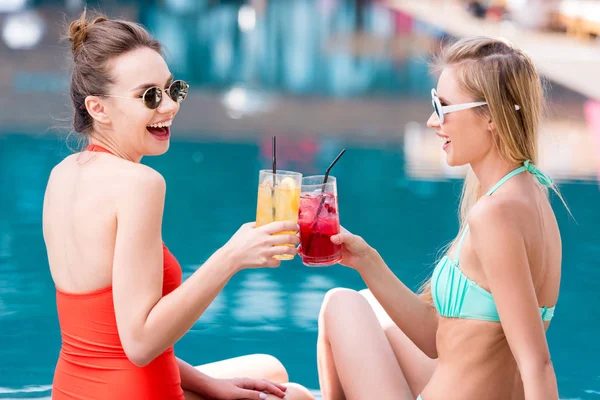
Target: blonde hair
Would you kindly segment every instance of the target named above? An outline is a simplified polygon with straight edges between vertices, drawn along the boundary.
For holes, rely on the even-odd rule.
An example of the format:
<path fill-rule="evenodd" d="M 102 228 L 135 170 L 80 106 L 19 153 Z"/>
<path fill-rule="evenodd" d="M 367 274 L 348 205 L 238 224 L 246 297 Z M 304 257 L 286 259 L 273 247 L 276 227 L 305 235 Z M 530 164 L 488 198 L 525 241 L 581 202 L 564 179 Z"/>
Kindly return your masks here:
<path fill-rule="evenodd" d="M 438 71 L 447 67 L 452 67 L 461 89 L 475 101 L 486 101 L 487 105 L 473 109 L 477 113 L 488 116 L 494 123 L 496 128 L 493 134 L 494 145 L 503 159 L 512 164 L 522 164 L 528 160 L 535 164 L 538 158 L 537 145 L 540 122 L 545 107 L 543 83 L 531 59 L 526 53 L 504 40 L 480 36 L 460 40 L 443 49 L 434 60 L 433 65 Z M 479 182 L 469 166 L 463 187 L 459 210 L 460 232 L 464 231 L 468 213 L 482 195 Z M 422 298 L 432 303 L 430 279 L 422 285 L 420 290 Z M 460 234 L 444 248 L 445 253 L 459 240 Z M 519 110 L 515 110 L 515 105 L 520 106 Z"/>

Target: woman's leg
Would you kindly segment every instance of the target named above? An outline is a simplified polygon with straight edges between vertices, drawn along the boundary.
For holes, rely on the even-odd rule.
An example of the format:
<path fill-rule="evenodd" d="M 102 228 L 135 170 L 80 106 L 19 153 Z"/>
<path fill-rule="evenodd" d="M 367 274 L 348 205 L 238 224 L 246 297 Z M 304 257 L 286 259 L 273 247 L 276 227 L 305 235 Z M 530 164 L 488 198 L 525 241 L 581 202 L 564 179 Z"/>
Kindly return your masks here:
<path fill-rule="evenodd" d="M 431 378 L 437 363 L 437 359 L 432 359 L 424 353 L 398 328 L 372 294 L 368 288 L 359 292 L 365 297 L 373 309 L 382 327 L 395 354 L 396 358 L 414 396 L 419 395 Z"/>
<path fill-rule="evenodd" d="M 286 370 L 282 363 L 276 358 L 270 355 L 264 354 L 253 354 L 211 363 L 194 367 L 201 372 L 214 378 L 229 379 L 229 378 L 242 377 L 254 379 L 266 379 L 276 383 L 283 383 L 288 382 L 289 378 Z"/>
<path fill-rule="evenodd" d="M 345 289 L 334 289 L 326 294 L 319 318 L 318 361 L 319 377 L 324 400 L 351 399 L 405 400 L 414 399 L 388 339 L 368 301 L 356 291 Z"/>
<path fill-rule="evenodd" d="M 287 383 L 288 379 L 288 374 L 281 362 L 272 356 L 263 354 L 257 354 L 253 355 L 249 355 L 203 365 L 194 368 L 214 378 L 223 379 L 229 379 L 239 377 L 255 379 L 266 379 L 276 383 L 280 383 L 287 387 L 286 396 L 286 400 L 314 400 L 313 396 L 307 389 L 300 385 L 293 383 Z M 203 400 L 201 397 L 190 392 L 184 391 L 185 400 Z M 275 400 L 279 398 L 270 394 L 266 400 Z"/>

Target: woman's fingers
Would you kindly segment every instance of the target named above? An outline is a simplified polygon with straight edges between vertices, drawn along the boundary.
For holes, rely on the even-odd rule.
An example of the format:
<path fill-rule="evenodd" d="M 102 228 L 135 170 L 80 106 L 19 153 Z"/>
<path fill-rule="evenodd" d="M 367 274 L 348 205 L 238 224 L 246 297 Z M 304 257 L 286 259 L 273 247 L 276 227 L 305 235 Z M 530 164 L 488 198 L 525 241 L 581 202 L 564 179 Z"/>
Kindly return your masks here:
<path fill-rule="evenodd" d="M 285 392 L 287 388 L 281 385 L 283 389 L 278 386 L 281 386 L 267 380 L 257 380 L 252 382 L 256 385 L 254 389 L 265 392 L 265 391 L 278 397 L 282 398 L 285 396 Z"/>
<path fill-rule="evenodd" d="M 262 400 L 267 399 L 267 394 L 262 392 L 246 389 L 239 389 L 236 394 L 236 398 L 241 399 Z"/>
<path fill-rule="evenodd" d="M 278 245 L 280 246 L 274 246 L 266 251 L 265 253 L 266 255 L 271 257 L 279 255 L 294 255 L 298 252 L 297 251 L 296 247 L 292 246 L 282 245 Z"/>
<path fill-rule="evenodd" d="M 281 262 L 281 261 L 272 257 L 268 257 L 265 266 L 272 268 L 276 268 L 280 266 Z"/>
<path fill-rule="evenodd" d="M 276 386 L 281 390 L 284 392 L 288 390 L 287 386 L 286 386 L 282 384 L 271 382 L 272 383 Z"/>
<path fill-rule="evenodd" d="M 258 228 L 263 230 L 267 233 L 272 235 L 276 233 L 284 232 L 289 231 L 295 232 L 299 230 L 299 227 L 297 223 L 289 221 L 275 221 Z"/>
<path fill-rule="evenodd" d="M 270 239 L 270 243 L 274 245 L 285 244 L 291 244 L 295 245 L 300 243 L 300 239 L 297 235 L 285 234 L 281 234 L 277 235 L 273 235 Z"/>
<path fill-rule="evenodd" d="M 265 380 L 245 379 L 236 379 L 236 387 L 238 385 L 240 398 L 249 399 L 266 399 L 267 397 L 266 393 L 272 394 L 280 398 L 285 398 L 285 392 L 271 382 Z"/>

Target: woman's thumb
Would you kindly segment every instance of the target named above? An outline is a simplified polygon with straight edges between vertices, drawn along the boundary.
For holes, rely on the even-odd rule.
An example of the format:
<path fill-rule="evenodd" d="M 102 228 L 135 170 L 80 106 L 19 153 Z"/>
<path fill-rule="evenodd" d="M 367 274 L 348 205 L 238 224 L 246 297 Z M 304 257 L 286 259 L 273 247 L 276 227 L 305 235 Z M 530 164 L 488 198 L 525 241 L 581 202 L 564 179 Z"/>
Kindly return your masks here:
<path fill-rule="evenodd" d="M 351 242 L 351 237 L 352 235 L 348 233 L 343 232 L 338 234 L 331 236 L 331 242 L 337 245 L 339 245 L 343 243 L 350 244 Z"/>

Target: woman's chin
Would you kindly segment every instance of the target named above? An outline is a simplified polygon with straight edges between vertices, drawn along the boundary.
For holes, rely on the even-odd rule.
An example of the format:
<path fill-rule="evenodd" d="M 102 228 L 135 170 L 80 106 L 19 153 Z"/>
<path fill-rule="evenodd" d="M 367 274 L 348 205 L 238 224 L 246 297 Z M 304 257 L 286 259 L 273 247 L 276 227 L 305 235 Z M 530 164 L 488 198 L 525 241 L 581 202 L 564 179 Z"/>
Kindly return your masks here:
<path fill-rule="evenodd" d="M 152 146 L 152 155 L 156 156 L 164 154 L 167 152 L 170 146 L 170 141 L 166 140 L 168 141 L 165 141 L 161 142 L 157 145 Z"/>
<path fill-rule="evenodd" d="M 454 157 L 451 155 L 447 155 L 446 160 L 448 166 L 453 167 L 460 167 L 469 164 L 469 162 L 464 160 L 460 160 L 455 157 Z"/>
<path fill-rule="evenodd" d="M 158 156 L 156 155 L 161 155 L 167 152 L 170 146 L 170 130 L 166 136 L 158 137 L 147 131 L 148 136 L 146 142 L 147 146 L 146 151 L 147 155 Z"/>
<path fill-rule="evenodd" d="M 455 159 L 452 154 L 448 153 L 446 155 L 446 161 L 448 165 L 448 166 L 453 167 L 457 166 L 459 164 L 457 164 Z"/>

